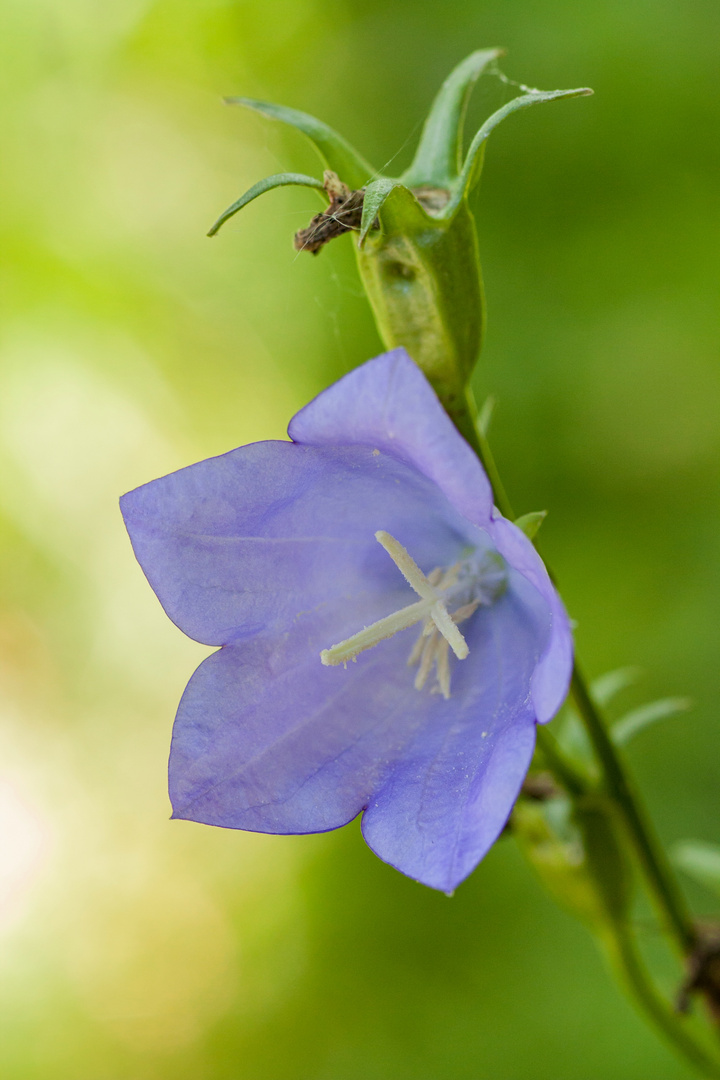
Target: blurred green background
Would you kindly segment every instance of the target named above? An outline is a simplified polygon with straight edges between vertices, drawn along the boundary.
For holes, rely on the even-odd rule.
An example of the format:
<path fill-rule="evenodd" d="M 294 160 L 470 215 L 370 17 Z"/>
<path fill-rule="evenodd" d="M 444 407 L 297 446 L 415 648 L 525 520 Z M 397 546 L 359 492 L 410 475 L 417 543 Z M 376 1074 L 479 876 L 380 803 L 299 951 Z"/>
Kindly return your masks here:
<path fill-rule="evenodd" d="M 223 93 L 262 97 L 322 115 L 378 165 L 406 166 L 426 108 L 448 70 L 474 47 L 504 45 L 506 75 L 545 88 L 592 85 L 596 97 L 546 106 L 512 118 L 492 136 L 476 206 L 489 305 L 488 339 L 475 388 L 497 395 L 494 445 L 518 512 L 548 508 L 544 539 L 578 628 L 579 648 L 591 673 L 637 663 L 647 676 L 617 707 L 668 694 L 691 694 L 696 710 L 639 736 L 629 753 L 664 838 L 718 839 L 719 401 L 717 298 L 720 274 L 718 0 L 336 0 L 5 0 L 0 14 L 2 281 L 0 401 L 1 684 L 0 769 L 0 1073 L 9 1080 L 386 1080 L 668 1080 L 688 1075 L 619 996 L 586 932 L 547 899 L 509 839 L 502 841 L 452 900 L 404 879 L 365 849 L 356 825 L 326 836 L 276 839 L 168 821 L 165 769 L 173 713 L 186 680 L 205 653 L 167 621 L 134 562 L 117 509 L 117 495 L 151 478 L 250 440 L 283 436 L 288 416 L 332 379 L 380 350 L 356 276 L 350 236 L 312 257 L 295 257 L 291 236 L 320 206 L 312 192 L 284 189 L 256 202 L 211 242 L 203 234 L 220 211 L 257 179 L 282 169 L 319 173 L 314 153 L 299 135 L 220 103 Z M 507 99 L 507 87 L 485 77 L 476 90 L 471 116 L 478 120 Z M 711 898 L 696 893 L 698 911 L 711 911 Z"/>

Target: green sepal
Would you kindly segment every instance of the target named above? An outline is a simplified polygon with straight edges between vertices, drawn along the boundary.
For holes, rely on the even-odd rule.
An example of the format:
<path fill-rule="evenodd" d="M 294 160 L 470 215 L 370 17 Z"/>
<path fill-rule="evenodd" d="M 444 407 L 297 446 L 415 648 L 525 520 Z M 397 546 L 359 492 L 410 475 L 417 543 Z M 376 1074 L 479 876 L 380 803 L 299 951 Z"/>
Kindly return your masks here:
<path fill-rule="evenodd" d="M 451 216 L 455 211 L 462 200 L 468 196 L 480 177 L 484 147 L 489 135 L 506 117 L 515 112 L 540 103 L 567 98 L 591 95 L 593 91 L 589 88 L 577 88 L 568 90 L 546 91 L 535 91 L 515 98 L 491 115 L 480 128 L 472 141 L 465 159 L 460 176 L 454 187 L 453 197 L 442 212 L 442 216 Z"/>
<path fill-rule="evenodd" d="M 383 205 L 393 189 L 399 185 L 399 181 L 383 177 L 367 185 L 364 196 L 360 233 L 358 239 L 358 245 L 362 246 Z"/>
<path fill-rule="evenodd" d="M 297 110 L 245 97 L 225 98 L 227 104 L 244 106 L 262 114 L 271 119 L 280 121 L 294 127 L 311 140 L 320 154 L 327 167 L 336 173 L 342 181 L 352 189 L 361 189 L 373 175 L 377 175 L 376 170 L 352 147 L 350 143 L 326 124 L 313 116 Z"/>
<path fill-rule="evenodd" d="M 235 202 L 222 213 L 207 234 L 210 237 L 215 235 L 225 222 L 250 202 L 267 191 L 278 187 L 294 185 L 309 187 L 324 190 L 323 181 L 303 174 L 285 173 L 272 175 L 258 182 L 249 189 Z"/>
<path fill-rule="evenodd" d="M 504 53 L 501 49 L 477 50 L 463 60 L 447 77 L 435 99 L 424 125 L 419 145 L 412 163 L 400 179 L 408 187 L 425 186 L 450 187 L 459 174 L 462 162 L 463 129 L 469 98 L 475 82 L 491 63 Z"/>
<path fill-rule="evenodd" d="M 514 520 L 515 526 L 522 530 L 531 541 L 537 534 L 547 515 L 547 511 L 538 511 L 528 513 Z"/>
<path fill-rule="evenodd" d="M 716 896 L 720 896 L 720 846 L 705 842 L 689 840 L 677 843 L 671 851 L 671 857 L 674 864 L 693 880 L 712 891 Z"/>
<path fill-rule="evenodd" d="M 613 725 L 610 733 L 614 744 L 618 746 L 625 745 L 640 731 L 662 719 L 679 714 L 691 708 L 693 704 L 692 700 L 688 698 L 667 698 L 655 701 L 639 707 L 627 713 Z"/>

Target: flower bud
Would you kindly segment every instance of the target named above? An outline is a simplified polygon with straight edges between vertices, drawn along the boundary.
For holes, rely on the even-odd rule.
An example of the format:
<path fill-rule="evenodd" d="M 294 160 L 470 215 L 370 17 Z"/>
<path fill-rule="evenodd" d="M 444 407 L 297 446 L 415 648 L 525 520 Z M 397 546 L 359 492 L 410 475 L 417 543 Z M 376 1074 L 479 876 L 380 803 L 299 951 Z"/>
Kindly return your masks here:
<path fill-rule="evenodd" d="M 330 206 L 296 237 L 296 246 L 317 253 L 329 239 L 359 227 L 358 268 L 386 348 L 404 347 L 430 380 L 449 414 L 454 417 L 464 410 L 466 389 L 481 347 L 484 325 L 484 300 L 475 224 L 467 199 L 479 180 L 486 141 L 493 129 L 510 113 L 540 102 L 589 94 L 586 88 L 545 92 L 515 84 L 524 92 L 499 109 L 481 126 L 463 157 L 463 126 L 471 89 L 481 73 L 493 70 L 502 50 L 488 49 L 473 52 L 451 72 L 432 103 L 412 165 L 398 178 L 390 178 L 377 171 L 344 139 L 321 121 L 297 110 L 244 98 L 228 99 L 229 103 L 240 104 L 298 128 L 314 143 L 326 166 L 325 180 L 294 173 L 277 174 L 255 185 L 222 214 L 209 233 L 213 235 L 226 220 L 257 196 L 277 186 L 298 184 L 325 190 Z"/>

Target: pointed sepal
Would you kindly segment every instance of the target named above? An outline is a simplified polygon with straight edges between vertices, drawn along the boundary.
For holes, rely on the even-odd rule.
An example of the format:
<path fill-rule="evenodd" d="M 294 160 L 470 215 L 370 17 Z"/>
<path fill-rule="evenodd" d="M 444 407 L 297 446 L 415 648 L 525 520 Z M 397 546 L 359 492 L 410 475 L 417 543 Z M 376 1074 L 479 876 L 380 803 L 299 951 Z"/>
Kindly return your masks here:
<path fill-rule="evenodd" d="M 225 98 L 226 104 L 241 105 L 260 113 L 271 119 L 283 122 L 302 132 L 315 146 L 327 167 L 337 174 L 343 182 L 353 189 L 358 189 L 364 186 L 372 176 L 377 175 L 376 170 L 352 147 L 350 143 L 325 123 L 310 115 L 300 111 L 271 103 L 243 97 Z"/>
<path fill-rule="evenodd" d="M 244 194 L 222 213 L 207 234 L 210 237 L 214 236 L 226 221 L 254 199 L 268 191 L 278 187 L 296 185 L 324 190 L 324 181 L 302 174 L 286 173 L 272 175 L 258 182 L 249 189 Z"/>
<path fill-rule="evenodd" d="M 525 533 L 530 540 L 534 539 L 547 515 L 547 511 L 538 511 L 528 513 L 514 520 L 514 524 Z"/>
<path fill-rule="evenodd" d="M 593 91 L 589 88 L 577 88 L 568 90 L 546 91 L 533 91 L 515 98 L 491 115 L 481 127 L 473 139 L 466 156 L 459 179 L 456 184 L 452 198 L 443 212 L 443 216 L 450 216 L 455 211 L 462 200 L 467 197 L 477 182 L 480 175 L 485 144 L 492 131 L 508 116 L 515 112 L 541 103 L 568 98 L 591 95 Z"/>
<path fill-rule="evenodd" d="M 363 208 L 360 233 L 357 245 L 362 246 L 370 230 L 375 226 L 379 212 L 395 187 L 401 186 L 398 181 L 383 177 L 367 185 L 364 195 Z"/>
<path fill-rule="evenodd" d="M 504 51 L 500 49 L 477 50 L 462 61 L 447 77 L 436 97 L 424 125 L 419 145 L 412 164 L 401 178 L 403 183 L 412 188 L 421 186 L 449 188 L 459 174 L 462 162 L 463 128 L 470 94 L 476 81 Z"/>

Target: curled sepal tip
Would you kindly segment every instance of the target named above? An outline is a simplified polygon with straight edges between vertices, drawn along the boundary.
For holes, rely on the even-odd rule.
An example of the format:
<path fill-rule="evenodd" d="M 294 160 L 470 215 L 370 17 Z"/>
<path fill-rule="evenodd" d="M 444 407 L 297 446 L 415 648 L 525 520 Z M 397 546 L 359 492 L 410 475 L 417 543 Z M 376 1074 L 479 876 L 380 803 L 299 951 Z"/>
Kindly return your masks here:
<path fill-rule="evenodd" d="M 271 119 L 280 121 L 293 127 L 302 132 L 314 145 L 327 167 L 337 174 L 343 182 L 353 189 L 358 189 L 364 186 L 371 177 L 376 174 L 376 170 L 353 148 L 351 144 L 328 125 L 309 114 L 290 108 L 245 97 L 229 97 L 224 99 L 227 104 L 240 105 L 260 113 Z"/>
<path fill-rule="evenodd" d="M 482 158 L 485 144 L 491 132 L 508 116 L 514 112 L 530 107 L 536 104 L 567 98 L 592 95 L 594 90 L 586 87 L 566 90 L 546 91 L 534 90 L 513 99 L 490 116 L 480 128 L 472 141 L 467 153 L 459 178 L 454 188 L 453 195 L 444 211 L 442 216 L 451 216 L 455 211 L 462 200 L 467 197 L 479 178 L 482 165 Z"/>
<path fill-rule="evenodd" d="M 210 237 L 214 236 L 225 222 L 250 202 L 265 192 L 278 187 L 295 185 L 309 187 L 324 190 L 323 181 L 306 175 L 293 173 L 282 173 L 270 176 L 256 183 L 220 215 L 207 234 Z"/>

